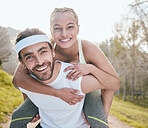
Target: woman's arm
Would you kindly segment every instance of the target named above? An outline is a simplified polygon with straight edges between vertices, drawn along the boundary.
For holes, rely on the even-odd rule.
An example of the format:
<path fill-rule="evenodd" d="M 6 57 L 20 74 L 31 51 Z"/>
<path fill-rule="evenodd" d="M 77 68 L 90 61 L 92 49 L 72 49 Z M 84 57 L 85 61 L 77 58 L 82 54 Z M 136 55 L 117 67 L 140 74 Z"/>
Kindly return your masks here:
<path fill-rule="evenodd" d="M 83 47 L 83 51 L 85 58 L 85 59 L 88 64 L 75 64 L 72 66 L 65 69 L 65 71 L 72 69 L 72 70 L 67 76 L 67 78 L 75 80 L 81 76 L 83 75 L 90 74 L 91 74 L 96 77 L 99 82 L 104 86 L 108 88 L 104 89 L 101 90 L 103 99 L 103 103 L 106 115 L 108 118 L 108 116 L 112 102 L 114 94 L 114 91 L 118 90 L 119 86 L 119 79 L 117 74 L 113 67 L 110 63 L 107 58 L 101 50 L 95 45 L 87 41 L 83 41 L 82 45 Z"/>
<path fill-rule="evenodd" d="M 91 74 L 95 76 L 102 85 L 108 87 L 106 88 L 110 89 L 114 88 L 115 91 L 119 89 L 119 78 L 115 70 L 103 52 L 94 44 L 90 43 L 86 41 L 84 42 L 83 43 L 83 47 L 84 45 L 83 49 L 85 58 L 87 62 L 87 63 L 92 64 L 89 69 L 90 73 Z"/>
<path fill-rule="evenodd" d="M 90 74 L 96 77 L 101 84 L 109 89 L 113 90 L 115 91 L 119 89 L 119 79 L 117 74 L 115 70 L 102 51 L 95 45 L 86 41 L 82 43 L 84 56 L 85 56 L 85 61 L 86 59 L 87 64 L 73 64 L 73 65 L 66 68 L 65 71 L 72 69 L 72 70 L 67 76 L 68 79 L 72 79 L 75 80 L 81 76 L 83 76 L 89 74 Z"/>
<path fill-rule="evenodd" d="M 77 92 L 78 94 L 78 90 L 66 88 L 60 89 L 55 89 L 49 86 L 44 85 L 40 83 L 29 75 L 28 71 L 22 66 L 24 65 L 19 64 L 15 72 L 12 83 L 16 86 L 19 87 L 23 88 L 30 91 L 43 94 L 50 95 L 61 98 L 63 100 L 68 103 L 72 105 L 78 103 L 76 102 L 80 102 L 82 100 L 83 96 L 79 95 L 76 95 Z"/>

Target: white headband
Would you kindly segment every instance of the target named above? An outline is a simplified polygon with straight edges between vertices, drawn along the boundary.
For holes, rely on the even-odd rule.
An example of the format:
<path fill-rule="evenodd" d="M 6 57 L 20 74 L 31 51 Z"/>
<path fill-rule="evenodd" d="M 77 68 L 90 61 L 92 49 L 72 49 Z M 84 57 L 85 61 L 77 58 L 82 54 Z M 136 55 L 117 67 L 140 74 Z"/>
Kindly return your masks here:
<path fill-rule="evenodd" d="M 28 37 L 27 37 L 23 39 L 18 42 L 17 43 L 15 46 L 16 52 L 17 54 L 24 48 L 31 45 L 42 42 L 49 42 L 50 44 L 50 41 L 48 37 L 46 36 L 48 35 L 33 35 Z"/>

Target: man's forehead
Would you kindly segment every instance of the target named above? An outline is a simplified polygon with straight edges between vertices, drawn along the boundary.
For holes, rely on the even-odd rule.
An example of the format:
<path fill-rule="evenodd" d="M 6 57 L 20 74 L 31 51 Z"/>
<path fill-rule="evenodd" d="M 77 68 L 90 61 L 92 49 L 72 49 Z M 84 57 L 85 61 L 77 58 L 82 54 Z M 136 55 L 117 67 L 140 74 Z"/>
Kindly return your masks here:
<path fill-rule="evenodd" d="M 41 43 L 34 44 L 26 47 L 21 50 L 21 53 L 32 52 L 33 53 L 41 51 L 43 49 L 50 49 L 49 46 L 50 45 L 46 42 L 39 42 Z"/>
<path fill-rule="evenodd" d="M 16 47 L 15 45 L 16 52 L 18 55 L 20 51 L 25 48 L 32 45 L 36 44 L 40 42 L 46 42 L 50 43 L 50 41 L 47 35 L 34 35 L 27 37 L 17 42 Z"/>

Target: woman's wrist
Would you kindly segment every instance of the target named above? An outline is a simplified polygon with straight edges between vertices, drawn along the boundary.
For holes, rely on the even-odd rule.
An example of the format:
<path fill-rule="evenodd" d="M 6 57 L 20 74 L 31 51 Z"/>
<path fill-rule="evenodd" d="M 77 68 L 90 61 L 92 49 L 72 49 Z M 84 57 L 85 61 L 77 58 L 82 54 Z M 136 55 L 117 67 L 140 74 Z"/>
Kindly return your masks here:
<path fill-rule="evenodd" d="M 60 97 L 60 90 L 58 89 L 54 89 L 53 87 L 53 96 L 58 97 Z"/>
<path fill-rule="evenodd" d="M 87 64 L 89 65 L 89 70 L 90 74 L 92 74 L 93 75 L 96 69 L 97 68 L 93 65 L 91 64 Z"/>

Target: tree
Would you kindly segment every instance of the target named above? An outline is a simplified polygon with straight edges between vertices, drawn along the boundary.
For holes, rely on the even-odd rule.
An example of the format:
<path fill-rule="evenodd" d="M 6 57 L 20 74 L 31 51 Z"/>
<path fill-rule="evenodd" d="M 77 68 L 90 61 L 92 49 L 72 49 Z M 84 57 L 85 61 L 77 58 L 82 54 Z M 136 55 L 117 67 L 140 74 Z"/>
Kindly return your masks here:
<path fill-rule="evenodd" d="M 129 11 L 128 14 L 122 21 L 115 25 L 115 29 L 113 30 L 114 34 L 114 36 L 108 40 L 104 41 L 100 46 L 100 47 L 105 53 L 115 68 L 120 77 L 120 90 L 118 90 L 122 93 L 123 91 L 124 99 L 125 100 L 126 100 L 126 96 L 127 94 L 131 95 L 131 99 L 134 100 L 134 96 L 138 97 L 141 96 L 144 98 L 148 90 L 147 83 L 148 85 L 148 7 L 146 9 L 146 5 L 147 7 L 148 5 L 148 1 L 136 0 L 129 5 L 130 9 L 130 13 Z M 147 50 L 145 49 L 147 44 Z M 130 90 L 130 92 L 128 91 L 126 90 Z"/>
<path fill-rule="evenodd" d="M 141 36 L 143 43 L 144 41 L 146 46 L 147 44 L 147 51 L 148 49 L 148 1 L 146 0 L 134 0 L 134 2 L 133 2 L 128 6 L 130 6 L 130 10 L 132 13 L 133 14 L 129 13 L 130 14 L 128 18 L 129 19 L 138 21 L 136 22 L 140 24 L 139 25 L 141 28 Z"/>

